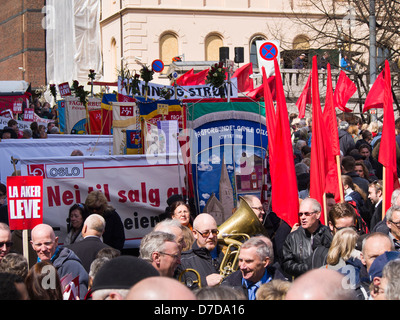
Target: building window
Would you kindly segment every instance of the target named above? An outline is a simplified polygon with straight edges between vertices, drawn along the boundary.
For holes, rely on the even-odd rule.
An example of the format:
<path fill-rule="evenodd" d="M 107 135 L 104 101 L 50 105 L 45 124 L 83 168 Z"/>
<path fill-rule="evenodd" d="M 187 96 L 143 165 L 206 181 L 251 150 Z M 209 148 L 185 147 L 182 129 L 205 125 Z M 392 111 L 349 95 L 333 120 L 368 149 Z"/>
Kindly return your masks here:
<path fill-rule="evenodd" d="M 116 70 L 118 69 L 117 60 L 117 47 L 115 38 L 113 37 L 111 40 L 111 45 L 110 49 L 111 53 L 111 65 L 113 68 L 113 72 L 117 72 Z"/>
<path fill-rule="evenodd" d="M 218 35 L 212 34 L 214 35 L 210 35 L 206 38 L 205 45 L 205 60 L 208 61 L 219 61 L 219 48 L 223 46 L 223 42 L 222 38 Z"/>
<path fill-rule="evenodd" d="M 258 57 L 257 50 L 256 41 L 264 41 L 266 40 L 264 37 L 258 36 L 254 38 L 253 39 L 250 44 L 250 61 L 252 64 L 253 68 L 258 68 Z"/>
<path fill-rule="evenodd" d="M 299 35 L 298 37 L 297 35 L 293 41 L 293 49 L 296 50 L 309 50 L 310 48 L 309 38 L 308 37 L 303 35 Z"/>
<path fill-rule="evenodd" d="M 169 66 L 171 64 L 173 57 L 177 56 L 179 55 L 178 42 L 177 36 L 171 33 L 167 33 L 160 37 L 160 56 L 165 66 Z"/>

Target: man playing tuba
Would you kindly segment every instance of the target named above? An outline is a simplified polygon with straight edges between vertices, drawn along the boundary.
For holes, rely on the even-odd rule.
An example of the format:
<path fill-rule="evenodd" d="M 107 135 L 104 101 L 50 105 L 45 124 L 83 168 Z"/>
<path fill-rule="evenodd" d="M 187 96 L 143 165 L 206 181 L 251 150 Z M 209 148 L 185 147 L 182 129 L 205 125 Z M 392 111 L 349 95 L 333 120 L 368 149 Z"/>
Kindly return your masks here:
<path fill-rule="evenodd" d="M 193 233 L 195 241 L 190 250 L 181 253 L 181 269 L 192 269 L 196 270 L 200 277 L 201 287 L 218 285 L 222 280 L 222 276 L 220 275 L 219 268 L 224 255 L 218 245 L 218 240 L 217 236 L 219 232 L 217 226 L 215 219 L 209 213 L 202 213 L 196 217 L 193 223 Z M 188 271 L 185 275 L 185 282 L 193 283 L 192 289 L 198 287 L 196 276 L 196 274 Z"/>

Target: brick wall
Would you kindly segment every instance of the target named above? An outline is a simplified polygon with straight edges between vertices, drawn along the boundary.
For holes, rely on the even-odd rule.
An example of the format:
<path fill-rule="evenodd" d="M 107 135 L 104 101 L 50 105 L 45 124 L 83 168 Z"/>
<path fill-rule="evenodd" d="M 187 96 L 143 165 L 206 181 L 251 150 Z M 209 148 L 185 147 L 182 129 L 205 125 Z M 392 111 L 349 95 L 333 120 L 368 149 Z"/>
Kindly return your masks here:
<path fill-rule="evenodd" d="M 41 11 L 44 6 L 44 0 L 14 0 L 12 1 L 5 1 L 0 12 L 0 43 L 3 43 L 0 47 L 0 80 L 24 80 L 31 83 L 33 89 L 46 84 L 45 72 L 46 68 L 45 63 L 45 31 L 42 27 L 42 20 L 44 16 Z M 19 67 L 23 67 L 25 71 L 19 69 Z"/>

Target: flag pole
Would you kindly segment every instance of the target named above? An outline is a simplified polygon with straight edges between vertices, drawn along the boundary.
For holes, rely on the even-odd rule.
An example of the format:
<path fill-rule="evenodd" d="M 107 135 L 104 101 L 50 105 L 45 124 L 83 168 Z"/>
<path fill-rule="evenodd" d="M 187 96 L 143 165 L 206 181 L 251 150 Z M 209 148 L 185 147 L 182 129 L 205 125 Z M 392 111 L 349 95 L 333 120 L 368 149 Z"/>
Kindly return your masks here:
<path fill-rule="evenodd" d="M 386 211 L 386 191 L 387 193 L 386 186 L 386 168 L 387 167 L 383 166 L 383 170 L 382 174 L 383 180 L 383 186 L 382 203 L 382 220 L 384 219 Z"/>
<path fill-rule="evenodd" d="M 340 156 L 338 155 L 336 155 L 336 162 L 337 166 L 338 180 L 339 185 L 340 201 L 342 203 L 344 203 L 344 198 L 343 187 L 341 175 L 341 171 Z"/>
<path fill-rule="evenodd" d="M 323 196 L 323 201 L 324 217 L 325 225 L 328 226 L 328 220 L 327 207 L 326 198 L 326 194 L 324 191 Z"/>

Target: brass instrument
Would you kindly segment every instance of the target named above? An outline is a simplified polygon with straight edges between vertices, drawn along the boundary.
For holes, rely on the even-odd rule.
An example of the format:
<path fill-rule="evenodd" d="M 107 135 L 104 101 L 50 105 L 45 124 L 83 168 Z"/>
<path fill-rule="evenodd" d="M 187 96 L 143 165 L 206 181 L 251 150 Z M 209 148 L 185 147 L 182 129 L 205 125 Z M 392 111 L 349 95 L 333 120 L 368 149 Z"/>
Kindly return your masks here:
<path fill-rule="evenodd" d="M 224 256 L 220 266 L 220 273 L 224 278 L 238 269 L 238 259 L 241 245 L 253 235 L 260 234 L 267 235 L 266 230 L 259 220 L 259 219 L 247 202 L 240 196 L 240 204 L 238 208 L 232 216 L 219 226 L 218 242 L 224 246 L 223 250 Z"/>
<path fill-rule="evenodd" d="M 218 243 L 223 245 L 222 251 L 225 253 L 219 269 L 220 273 L 223 279 L 232 273 L 238 270 L 238 259 L 241 245 L 253 235 L 260 234 L 267 235 L 266 230 L 259 220 L 257 216 L 247 202 L 241 197 L 239 197 L 241 201 L 238 208 L 231 217 L 218 227 L 219 232 L 218 235 Z M 200 274 L 194 269 L 189 268 L 182 271 L 179 275 L 178 280 L 190 288 L 196 283 L 201 288 Z M 187 272 L 194 272 L 198 280 L 193 281 L 192 279 L 188 278 L 184 281 L 182 281 L 183 275 Z"/>
<path fill-rule="evenodd" d="M 178 281 L 184 284 L 188 287 L 190 288 L 194 285 L 193 284 L 197 283 L 199 288 L 201 288 L 201 283 L 200 274 L 194 269 L 189 268 L 184 270 L 179 274 Z M 197 278 L 198 279 L 193 281 L 191 278 L 186 278 L 185 281 L 182 281 L 182 278 L 185 273 L 187 273 L 188 272 L 193 272 L 196 276 Z"/>

